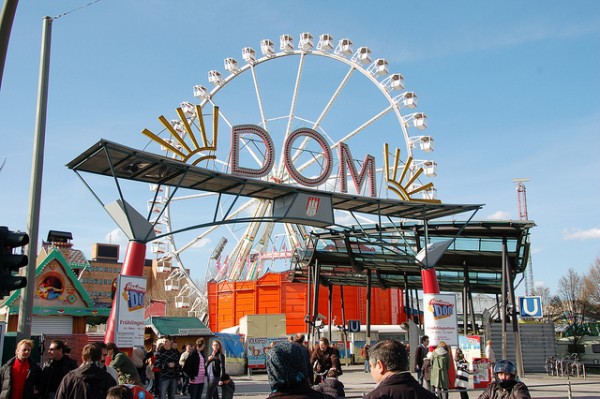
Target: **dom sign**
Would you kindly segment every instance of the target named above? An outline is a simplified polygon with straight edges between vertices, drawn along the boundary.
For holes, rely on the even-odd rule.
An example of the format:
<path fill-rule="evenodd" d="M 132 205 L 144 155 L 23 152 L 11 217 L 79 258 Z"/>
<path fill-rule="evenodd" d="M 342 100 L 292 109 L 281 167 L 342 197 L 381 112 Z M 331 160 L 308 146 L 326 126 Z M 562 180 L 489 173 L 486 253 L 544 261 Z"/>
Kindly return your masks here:
<path fill-rule="evenodd" d="M 309 187 L 316 187 L 326 182 L 330 177 L 333 165 L 332 158 L 332 149 L 322 135 L 313 129 L 303 127 L 295 130 L 286 137 L 283 148 L 283 155 L 285 167 L 290 177 L 300 184 Z M 232 126 L 231 148 L 232 174 L 244 177 L 259 178 L 268 175 L 272 170 L 275 160 L 275 149 L 272 139 L 266 130 L 256 125 L 247 124 Z M 337 148 L 339 163 L 339 190 L 344 193 L 348 192 L 347 175 L 350 174 L 357 192 L 361 191 L 363 184 L 369 183 L 369 196 L 376 197 L 375 158 L 371 155 L 366 155 L 359 172 L 356 168 L 348 145 L 340 142 Z M 292 153 L 295 142 L 300 138 L 313 140 L 320 146 L 324 160 L 319 176 L 309 178 L 301 174 L 300 170 L 294 165 Z M 243 136 L 247 138 L 250 134 L 256 136 L 263 142 L 266 150 L 265 158 L 260 168 L 245 167 L 240 165 L 240 142 Z"/>

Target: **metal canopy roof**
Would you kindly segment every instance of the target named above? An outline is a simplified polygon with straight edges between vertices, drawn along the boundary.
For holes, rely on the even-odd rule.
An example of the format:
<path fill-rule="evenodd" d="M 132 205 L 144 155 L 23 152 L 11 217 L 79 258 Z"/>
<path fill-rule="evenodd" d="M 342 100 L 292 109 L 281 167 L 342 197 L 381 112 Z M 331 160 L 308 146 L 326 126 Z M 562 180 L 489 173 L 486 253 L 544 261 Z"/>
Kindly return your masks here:
<path fill-rule="evenodd" d="M 309 269 L 318 261 L 321 282 L 327 285 L 344 285 L 367 286 L 367 270 L 371 271 L 371 285 L 382 288 L 422 289 L 421 268 L 414 256 L 425 244 L 425 226 L 415 223 L 404 223 L 389 226 L 358 227 L 344 230 L 330 230 L 313 234 L 313 248 L 298 253 L 291 273 L 293 281 L 307 283 Z M 530 221 L 499 221 L 495 222 L 429 222 L 427 230 L 430 242 L 437 242 L 452 238 L 457 238 L 435 266 L 441 291 L 460 292 L 468 282 L 473 292 L 484 293 L 499 293 L 501 289 L 502 244 L 505 239 L 512 277 L 526 269 L 529 252 L 528 230 L 536 224 Z"/>
<path fill-rule="evenodd" d="M 152 328 L 156 335 L 161 337 L 164 336 L 190 336 L 213 335 L 209 328 L 201 321 L 197 318 L 183 317 L 150 317 L 145 320 L 145 326 Z"/>
<path fill-rule="evenodd" d="M 291 193 L 319 194 L 332 197 L 333 209 L 363 213 L 376 214 L 386 217 L 419 220 L 429 220 L 480 209 L 482 205 L 439 204 L 376 198 L 322 191 L 290 185 L 277 184 L 262 180 L 239 177 L 190 165 L 171 158 L 138 150 L 105 140 L 101 140 L 68 163 L 67 167 L 77 172 L 86 172 L 136 181 L 232 195 L 272 200 Z"/>

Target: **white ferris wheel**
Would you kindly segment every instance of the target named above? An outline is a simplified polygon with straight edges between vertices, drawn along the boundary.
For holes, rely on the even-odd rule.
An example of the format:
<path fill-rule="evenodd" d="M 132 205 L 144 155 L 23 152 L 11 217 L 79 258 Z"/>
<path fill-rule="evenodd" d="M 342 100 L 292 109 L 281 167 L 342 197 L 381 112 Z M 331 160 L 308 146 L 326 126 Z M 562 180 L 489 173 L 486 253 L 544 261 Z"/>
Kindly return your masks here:
<path fill-rule="evenodd" d="M 172 118 L 161 116 L 157 127 L 144 130 L 144 134 L 159 144 L 166 155 L 200 167 L 226 173 L 241 165 L 254 170 L 263 167 L 269 150 L 276 154 L 271 167 L 260 179 L 280 184 L 309 185 L 320 190 L 333 191 L 347 190 L 351 194 L 397 198 L 409 201 L 438 201 L 433 183 L 423 181 L 436 175 L 436 162 L 428 158 L 419 160 L 433 150 L 434 138 L 420 134 L 427 126 L 427 115 L 416 111 L 417 97 L 414 92 L 406 90 L 403 74 L 389 72 L 389 62 L 384 58 L 374 58 L 368 46 L 355 49 L 352 40 L 344 38 L 336 42 L 330 34 L 322 34 L 315 46 L 313 34 L 301 33 L 297 46 L 291 35 L 280 35 L 278 48 L 269 38 L 260 42 L 260 57 L 252 47 L 242 48 L 243 65 L 233 58 L 224 59 L 224 74 L 216 70 L 208 70 L 208 86 L 196 85 L 193 89 L 194 100 L 181 102 Z M 166 235 L 150 244 L 160 272 L 168 273 L 164 290 L 173 292 L 176 307 L 188 309 L 190 315 L 199 316 L 207 311 L 205 284 L 194 283 L 187 269 L 205 271 L 204 280 L 254 280 L 268 270 L 288 263 L 295 248 L 302 247 L 311 230 L 308 226 L 257 221 L 271 212 L 271 202 L 257 199 L 223 198 L 217 194 L 192 192 L 172 194 L 173 187 L 151 186 L 154 222 L 158 234 L 174 232 L 192 215 L 217 212 L 226 220 L 245 219 L 244 223 L 220 224 L 186 235 Z M 367 155 L 375 156 L 375 185 L 371 187 L 364 178 L 361 184 L 341 184 L 341 180 L 356 181 L 357 171 L 368 162 Z M 233 142 L 232 127 L 249 124 L 265 130 L 273 142 L 257 139 L 256 135 L 242 134 Z M 312 129 L 317 135 L 300 135 L 285 149 L 284 144 L 293 132 L 302 128 Z M 336 224 L 355 224 L 361 216 L 336 213 Z M 326 157 L 326 152 L 339 153 L 342 146 L 351 149 L 351 161 L 337 156 Z M 335 173 L 343 161 L 355 165 L 354 176 L 350 167 L 342 169 L 349 172 Z M 292 163 L 297 174 L 292 176 L 284 162 Z M 324 173 L 328 173 L 326 179 L 315 179 Z M 235 145 L 237 157 L 231 156 Z M 198 255 L 201 246 L 205 255 Z"/>

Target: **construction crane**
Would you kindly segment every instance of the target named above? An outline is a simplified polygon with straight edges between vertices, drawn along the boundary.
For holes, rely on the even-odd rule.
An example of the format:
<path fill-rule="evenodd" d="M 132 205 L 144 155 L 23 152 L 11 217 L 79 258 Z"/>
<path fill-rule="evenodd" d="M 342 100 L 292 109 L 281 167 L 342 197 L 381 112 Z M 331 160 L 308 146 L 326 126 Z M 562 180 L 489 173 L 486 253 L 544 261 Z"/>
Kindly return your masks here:
<path fill-rule="evenodd" d="M 516 189 L 517 193 L 519 216 L 519 220 L 529 220 L 528 215 L 525 182 L 530 180 L 527 178 L 517 178 L 512 180 L 514 183 L 518 183 Z M 532 295 L 534 287 L 533 280 L 533 267 L 531 255 L 531 249 L 529 252 L 528 263 L 527 267 L 525 271 L 525 287 L 526 295 Z"/>

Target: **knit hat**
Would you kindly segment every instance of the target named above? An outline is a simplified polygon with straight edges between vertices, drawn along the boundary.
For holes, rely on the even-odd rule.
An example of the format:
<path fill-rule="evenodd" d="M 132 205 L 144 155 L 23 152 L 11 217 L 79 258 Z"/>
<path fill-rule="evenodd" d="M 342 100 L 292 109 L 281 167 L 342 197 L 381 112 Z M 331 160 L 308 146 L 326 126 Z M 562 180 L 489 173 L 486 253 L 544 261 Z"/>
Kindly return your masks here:
<path fill-rule="evenodd" d="M 268 374 L 268 380 L 273 392 L 280 391 L 285 388 L 307 380 L 304 374 L 305 365 L 309 363 L 308 353 L 301 345 L 291 342 L 279 342 L 266 353 L 266 366 Z"/>

